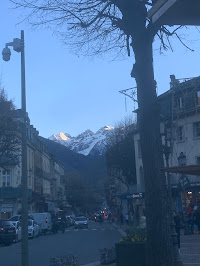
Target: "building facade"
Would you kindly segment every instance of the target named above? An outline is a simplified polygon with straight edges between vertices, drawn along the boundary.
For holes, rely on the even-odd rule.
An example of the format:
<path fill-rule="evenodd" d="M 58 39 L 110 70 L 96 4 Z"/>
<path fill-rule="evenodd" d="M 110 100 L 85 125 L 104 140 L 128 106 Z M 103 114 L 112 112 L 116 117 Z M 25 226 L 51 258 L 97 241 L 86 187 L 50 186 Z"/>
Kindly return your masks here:
<path fill-rule="evenodd" d="M 163 155 L 166 168 L 167 166 L 176 166 L 180 165 L 180 160 L 181 156 L 185 158 L 185 164 L 192 165 L 200 164 L 200 77 L 182 80 L 177 80 L 174 75 L 171 75 L 170 90 L 157 97 L 160 105 L 161 121 L 161 133 L 164 153 Z M 179 174 L 170 174 L 170 178 L 173 200 L 173 208 L 180 212 L 188 212 L 191 207 L 200 206 L 200 176 L 196 176 Z M 140 184 L 144 184 L 143 168 L 140 144 L 140 137 L 139 132 L 137 129 L 134 134 L 135 152 L 136 163 L 137 183 Z"/>
<path fill-rule="evenodd" d="M 64 204 L 66 200 L 63 181 L 64 173 L 64 168 L 61 163 L 56 160 L 48 151 L 47 145 L 39 135 L 39 133 L 30 123 L 30 121 L 27 116 L 27 172 L 28 194 L 28 208 L 29 212 L 54 212 L 59 208 L 59 204 Z M 10 217 L 21 213 L 21 177 L 22 173 L 21 152 L 19 152 L 18 159 L 16 162 L 8 163 L 2 167 L 0 167 L 0 219 L 7 219 Z M 21 110 L 16 110 L 15 117 L 20 123 L 21 114 Z"/>

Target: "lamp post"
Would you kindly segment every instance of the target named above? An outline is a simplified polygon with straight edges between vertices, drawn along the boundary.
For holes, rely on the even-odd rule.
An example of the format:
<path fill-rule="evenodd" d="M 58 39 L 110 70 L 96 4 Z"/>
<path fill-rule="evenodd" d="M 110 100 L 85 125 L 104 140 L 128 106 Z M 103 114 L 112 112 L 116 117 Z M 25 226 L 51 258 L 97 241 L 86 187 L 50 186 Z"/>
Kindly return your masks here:
<path fill-rule="evenodd" d="M 8 43 L 7 42 L 5 47 L 2 52 L 3 59 L 4 61 L 8 61 L 10 60 L 11 52 L 8 46 L 12 46 L 14 51 L 22 53 L 21 54 L 21 109 L 23 121 L 22 126 L 22 168 L 21 189 L 21 198 L 22 220 L 21 218 L 22 226 L 22 231 L 21 254 L 21 265 L 24 266 L 29 266 L 29 261 L 28 238 L 28 198 L 27 175 L 27 149 L 26 126 L 26 102 L 25 79 L 25 64 L 24 41 L 24 32 L 25 31 L 21 30 L 21 39 L 17 38 L 13 39 L 13 42 Z"/>
<path fill-rule="evenodd" d="M 189 181 L 186 175 L 182 174 L 179 181 L 180 184 L 183 189 L 184 193 L 184 235 L 189 235 L 191 234 L 188 222 L 187 208 L 186 204 L 187 206 L 186 197 L 186 187 L 189 183 Z M 186 155 L 182 152 L 181 152 L 178 158 L 179 167 L 180 166 L 185 166 L 186 164 L 187 158 L 186 160 Z"/>
<path fill-rule="evenodd" d="M 167 177 L 168 197 L 168 205 L 170 220 L 171 233 L 173 246 L 173 265 L 176 266 L 182 266 L 183 264 L 178 248 L 178 241 L 177 234 L 175 228 L 175 224 L 174 219 L 172 213 L 172 203 L 171 184 L 171 177 L 169 172 L 167 172 Z M 171 152 L 171 128 L 169 131 L 169 129 L 165 123 L 161 124 L 161 134 L 164 138 L 163 151 L 163 155 L 164 153 L 166 163 L 166 167 L 169 168 L 169 159 Z M 167 144 L 170 143 L 169 145 Z"/>

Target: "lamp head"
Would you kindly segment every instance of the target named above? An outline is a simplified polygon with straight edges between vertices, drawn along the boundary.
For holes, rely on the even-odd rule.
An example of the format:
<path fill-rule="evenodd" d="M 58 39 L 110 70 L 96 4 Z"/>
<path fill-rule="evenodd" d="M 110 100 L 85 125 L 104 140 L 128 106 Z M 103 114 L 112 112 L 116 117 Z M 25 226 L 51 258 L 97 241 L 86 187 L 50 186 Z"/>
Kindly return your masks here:
<path fill-rule="evenodd" d="M 10 59 L 11 53 L 10 49 L 6 46 L 3 50 L 2 52 L 2 56 L 4 61 L 9 61 Z"/>

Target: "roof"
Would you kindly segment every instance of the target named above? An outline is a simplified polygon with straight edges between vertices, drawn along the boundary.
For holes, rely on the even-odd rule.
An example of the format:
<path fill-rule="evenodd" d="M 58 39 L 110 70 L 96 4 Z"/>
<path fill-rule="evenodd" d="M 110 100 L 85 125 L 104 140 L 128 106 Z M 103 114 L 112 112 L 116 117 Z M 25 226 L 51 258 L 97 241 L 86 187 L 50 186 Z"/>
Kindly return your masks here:
<path fill-rule="evenodd" d="M 197 165 L 190 165 L 180 166 L 166 167 L 162 169 L 161 170 L 165 172 L 174 173 L 185 174 L 192 175 L 196 175 L 200 176 L 200 166 L 199 164 Z"/>
<path fill-rule="evenodd" d="M 152 21 L 153 23 L 157 23 L 161 25 L 196 25 L 194 26 L 200 25 L 199 8 L 200 10 L 200 1 L 198 0 L 181 0 L 183 1 L 175 0 L 158 0 L 148 12 L 148 17 L 153 20 Z"/>

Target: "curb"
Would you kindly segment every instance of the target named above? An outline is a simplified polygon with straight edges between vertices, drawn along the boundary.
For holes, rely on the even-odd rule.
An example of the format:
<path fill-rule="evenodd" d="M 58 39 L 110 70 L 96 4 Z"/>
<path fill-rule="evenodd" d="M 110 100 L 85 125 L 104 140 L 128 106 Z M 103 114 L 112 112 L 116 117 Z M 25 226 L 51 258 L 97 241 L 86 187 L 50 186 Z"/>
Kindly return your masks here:
<path fill-rule="evenodd" d="M 125 237 L 127 235 L 125 231 L 120 228 L 119 227 L 118 225 L 114 223 L 113 225 L 121 234 L 121 235 Z"/>

